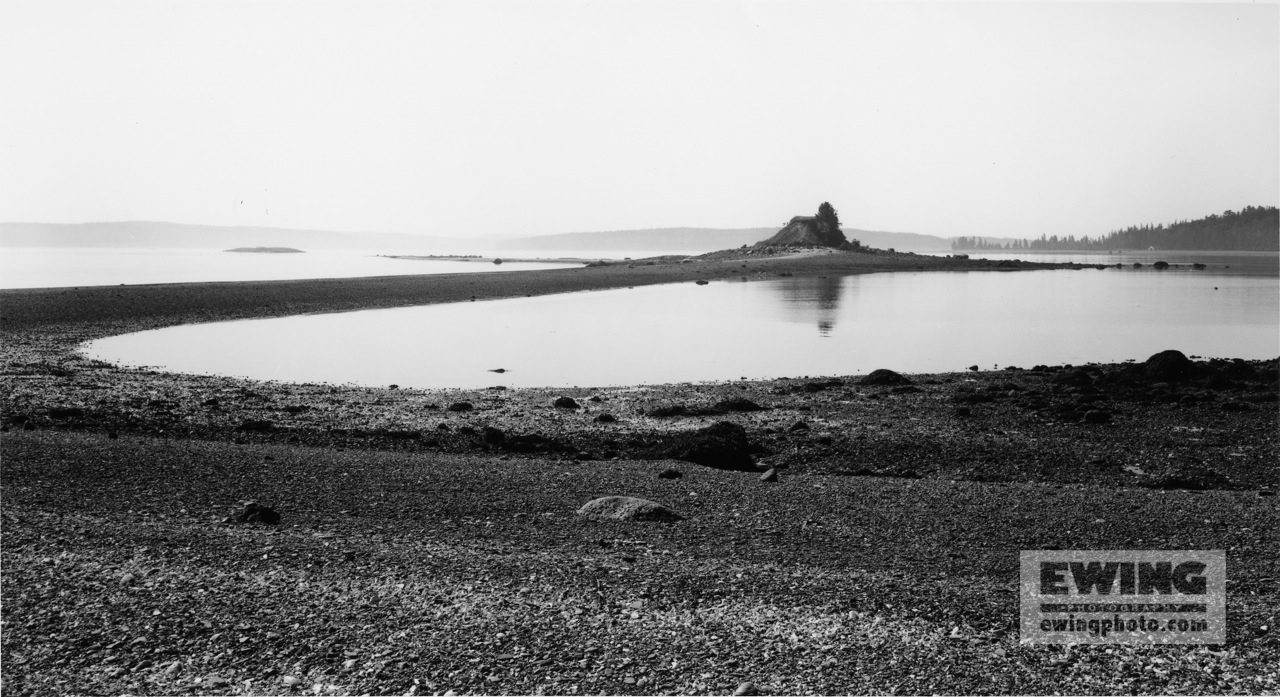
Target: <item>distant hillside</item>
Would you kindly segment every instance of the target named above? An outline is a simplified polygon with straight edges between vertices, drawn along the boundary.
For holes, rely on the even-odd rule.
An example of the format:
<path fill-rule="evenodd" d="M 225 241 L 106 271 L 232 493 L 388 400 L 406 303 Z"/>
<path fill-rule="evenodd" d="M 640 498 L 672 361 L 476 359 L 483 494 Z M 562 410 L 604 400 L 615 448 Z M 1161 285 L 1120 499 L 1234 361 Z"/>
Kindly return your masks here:
<path fill-rule="evenodd" d="M 1165 250 L 1280 251 L 1280 211 L 1275 207 L 1250 207 L 1235 212 L 1229 210 L 1220 215 L 1214 214 L 1200 219 L 1176 222 L 1167 226 L 1163 224 L 1135 226 L 1111 232 L 1098 238 L 1068 236 L 1064 238 L 1042 236 L 1038 239 L 1010 239 L 965 237 L 955 238 L 951 246 L 952 250 L 1071 251 L 1143 250 L 1150 248 Z"/>
<path fill-rule="evenodd" d="M 567 233 L 509 239 L 499 243 L 499 249 L 513 249 L 557 251 L 582 250 L 621 251 L 668 251 L 695 254 L 752 245 L 773 236 L 780 228 L 719 229 L 682 227 L 636 230 Z M 950 240 L 928 235 L 844 229 L 846 237 L 859 240 L 865 245 L 883 249 L 892 247 L 900 251 L 941 251 L 949 248 Z"/>
<path fill-rule="evenodd" d="M 317 230 L 302 230 L 278 228 L 193 225 L 164 222 L 137 221 L 70 224 L 26 223 L 0 223 L 0 247 L 43 247 L 66 248 L 101 247 L 112 248 L 185 248 L 290 247 L 305 249 L 353 249 L 376 248 L 411 249 L 434 249 L 478 246 L 474 241 L 393 233 L 346 233 Z"/>

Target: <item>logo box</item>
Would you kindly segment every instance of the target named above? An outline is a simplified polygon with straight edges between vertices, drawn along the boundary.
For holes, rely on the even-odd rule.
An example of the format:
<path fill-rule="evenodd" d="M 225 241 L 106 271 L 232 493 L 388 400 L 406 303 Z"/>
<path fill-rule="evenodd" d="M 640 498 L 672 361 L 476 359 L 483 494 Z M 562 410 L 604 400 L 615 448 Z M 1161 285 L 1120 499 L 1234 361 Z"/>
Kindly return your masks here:
<path fill-rule="evenodd" d="M 1034 550 L 1020 553 L 1020 643 L 1030 644 L 1224 644 L 1226 639 L 1226 562 L 1224 550 Z"/>

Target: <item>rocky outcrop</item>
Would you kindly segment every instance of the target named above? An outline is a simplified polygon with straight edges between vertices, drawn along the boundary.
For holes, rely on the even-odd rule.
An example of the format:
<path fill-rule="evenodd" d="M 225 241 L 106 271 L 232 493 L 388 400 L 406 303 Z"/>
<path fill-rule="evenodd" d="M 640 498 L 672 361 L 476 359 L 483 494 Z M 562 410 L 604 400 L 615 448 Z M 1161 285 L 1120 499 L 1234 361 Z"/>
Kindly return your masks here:
<path fill-rule="evenodd" d="M 767 240 L 757 243 L 756 247 L 779 247 L 777 246 L 844 248 L 856 248 L 856 243 L 849 243 L 840 228 L 838 217 L 828 202 L 819 207 L 819 216 L 794 216 L 788 224 Z"/>
<path fill-rule="evenodd" d="M 660 454 L 666 457 L 682 460 L 717 469 L 744 471 L 755 471 L 755 465 L 750 453 L 746 431 L 741 426 L 728 422 L 718 422 L 705 428 L 676 435 Z"/>
<path fill-rule="evenodd" d="M 791 219 L 788 224 L 767 240 L 760 242 L 756 246 L 802 246 L 823 247 L 827 246 L 819 235 L 816 216 L 796 216 Z"/>

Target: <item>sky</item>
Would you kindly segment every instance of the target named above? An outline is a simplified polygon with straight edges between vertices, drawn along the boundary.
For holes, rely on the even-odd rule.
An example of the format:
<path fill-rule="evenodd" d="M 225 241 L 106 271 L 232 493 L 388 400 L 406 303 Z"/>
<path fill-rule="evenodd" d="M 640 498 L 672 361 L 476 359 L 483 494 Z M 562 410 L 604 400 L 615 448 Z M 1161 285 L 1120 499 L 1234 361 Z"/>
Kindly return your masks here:
<path fill-rule="evenodd" d="M 846 227 L 950 236 L 1098 235 L 1133 224 L 1167 222 L 1280 201 L 1280 3 L 947 3 L 802 1 L 552 2 L 547 0 L 383 2 L 154 2 L 0 1 L 0 221 L 57 222 L 147 220 L 473 237 L 687 226 L 725 228 L 778 226 L 830 200 Z"/>

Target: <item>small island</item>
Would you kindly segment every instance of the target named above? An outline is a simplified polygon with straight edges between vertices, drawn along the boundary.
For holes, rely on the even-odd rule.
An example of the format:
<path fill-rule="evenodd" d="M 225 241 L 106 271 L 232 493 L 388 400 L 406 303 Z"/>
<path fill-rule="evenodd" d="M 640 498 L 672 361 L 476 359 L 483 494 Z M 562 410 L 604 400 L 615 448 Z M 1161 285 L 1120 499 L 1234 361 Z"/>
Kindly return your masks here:
<path fill-rule="evenodd" d="M 225 252 L 242 253 L 267 253 L 271 254 L 290 253 L 306 253 L 302 250 L 288 247 L 240 247 L 231 249 L 225 250 Z"/>

